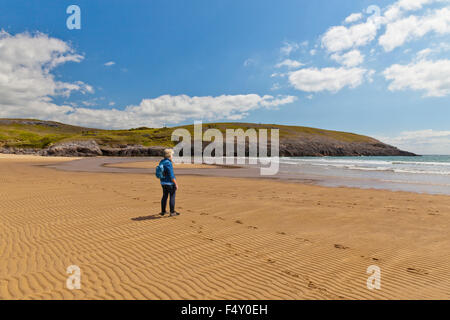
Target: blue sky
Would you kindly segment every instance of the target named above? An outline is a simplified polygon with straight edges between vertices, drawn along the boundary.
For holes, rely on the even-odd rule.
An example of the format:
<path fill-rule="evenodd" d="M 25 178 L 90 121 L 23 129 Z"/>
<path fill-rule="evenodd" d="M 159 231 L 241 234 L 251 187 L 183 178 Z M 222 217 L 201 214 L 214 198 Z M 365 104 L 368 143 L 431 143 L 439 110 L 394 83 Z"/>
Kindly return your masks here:
<path fill-rule="evenodd" d="M 120 128 L 185 124 L 196 120 L 257 122 L 308 126 L 360 133 L 378 137 L 389 143 L 421 153 L 450 153 L 450 59 L 450 2 L 444 0 L 355 1 L 351 0 L 281 1 L 254 0 L 126 1 L 6 1 L 0 0 L 0 58 L 8 62 L 0 72 L 0 117 L 31 117 L 97 127 Z M 74 4 L 81 8 L 81 30 L 70 30 L 66 27 L 67 7 Z M 367 8 L 374 5 L 380 8 L 368 13 Z"/>

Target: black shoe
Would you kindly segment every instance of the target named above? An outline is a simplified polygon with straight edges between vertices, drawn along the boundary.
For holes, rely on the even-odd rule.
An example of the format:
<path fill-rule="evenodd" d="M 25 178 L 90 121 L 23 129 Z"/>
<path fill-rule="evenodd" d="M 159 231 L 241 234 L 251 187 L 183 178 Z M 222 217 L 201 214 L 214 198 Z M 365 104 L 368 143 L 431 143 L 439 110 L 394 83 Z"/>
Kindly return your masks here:
<path fill-rule="evenodd" d="M 181 214 L 177 212 L 171 212 L 170 214 L 171 218 L 173 216 L 177 216 Z"/>
<path fill-rule="evenodd" d="M 163 216 L 167 213 L 165 212 L 161 212 L 160 215 Z"/>

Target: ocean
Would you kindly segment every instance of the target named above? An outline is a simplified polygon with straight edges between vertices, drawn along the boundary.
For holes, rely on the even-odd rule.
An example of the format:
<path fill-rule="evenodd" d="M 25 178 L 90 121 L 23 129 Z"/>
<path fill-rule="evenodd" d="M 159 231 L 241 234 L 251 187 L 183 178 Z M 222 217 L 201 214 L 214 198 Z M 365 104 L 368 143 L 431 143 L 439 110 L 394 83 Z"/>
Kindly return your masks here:
<path fill-rule="evenodd" d="M 327 186 L 340 186 L 394 190 L 395 191 L 406 191 L 422 193 L 443 194 L 450 195 L 450 155 L 427 155 L 416 157 L 384 157 L 380 156 L 366 157 L 335 157 L 307 158 L 297 157 L 280 159 L 280 172 L 304 175 L 319 181 L 319 184 Z"/>

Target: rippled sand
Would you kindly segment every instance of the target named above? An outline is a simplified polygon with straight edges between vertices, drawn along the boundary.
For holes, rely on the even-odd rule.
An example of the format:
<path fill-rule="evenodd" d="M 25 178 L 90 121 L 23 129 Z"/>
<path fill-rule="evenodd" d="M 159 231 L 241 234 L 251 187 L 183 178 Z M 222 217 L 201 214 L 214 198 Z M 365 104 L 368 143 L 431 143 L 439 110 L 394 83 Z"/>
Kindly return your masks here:
<path fill-rule="evenodd" d="M 146 174 L 129 174 L 66 172 L 47 168 L 42 165 L 71 159 L 10 156 L 0 157 L 0 299 L 283 299 L 401 299 L 450 298 L 450 197 L 396 192 L 323 187 L 269 180 L 214 177 L 177 176 L 181 187 L 177 195 L 177 206 L 182 215 L 174 218 L 158 218 L 161 189 L 157 179 Z M 66 285 L 66 267 L 77 264 L 81 269 L 81 290 L 67 290 Z M 371 264 L 381 267 L 381 290 L 370 291 L 366 288 L 367 269 Z"/>

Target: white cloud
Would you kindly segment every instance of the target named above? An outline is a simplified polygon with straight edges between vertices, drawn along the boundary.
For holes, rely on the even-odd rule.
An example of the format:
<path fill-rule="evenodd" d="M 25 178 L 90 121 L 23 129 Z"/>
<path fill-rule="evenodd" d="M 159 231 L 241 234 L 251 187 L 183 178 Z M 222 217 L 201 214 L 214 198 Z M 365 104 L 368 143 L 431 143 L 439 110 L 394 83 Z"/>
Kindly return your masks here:
<path fill-rule="evenodd" d="M 280 89 L 281 87 L 282 86 L 278 83 L 274 83 L 271 88 L 270 90 L 275 91 Z"/>
<path fill-rule="evenodd" d="M 85 106 L 88 107 L 93 106 L 97 106 L 98 104 L 95 100 L 91 100 L 89 101 L 84 101 L 80 102 Z"/>
<path fill-rule="evenodd" d="M 384 15 L 388 21 L 392 21 L 397 19 L 401 17 L 404 13 L 412 11 L 420 10 L 425 6 L 437 2 L 444 2 L 447 0 L 399 0 L 393 4 L 388 7 L 385 12 Z"/>
<path fill-rule="evenodd" d="M 163 124 L 176 123 L 190 119 L 205 119 L 209 120 L 226 119 L 243 119 L 250 111 L 262 108 L 275 108 L 296 101 L 296 96 L 260 96 L 256 94 L 191 97 L 184 95 L 174 96 L 166 95 L 153 99 L 143 99 L 138 106 L 129 106 L 122 110 L 116 109 L 92 109 L 78 106 L 70 102 L 63 105 L 58 105 L 52 101 L 57 96 L 69 97 L 72 92 L 93 93 L 92 87 L 80 81 L 70 83 L 56 80 L 51 72 L 54 68 L 66 62 L 80 62 L 84 57 L 75 53 L 73 49 L 65 42 L 40 33 L 34 34 L 22 33 L 13 36 L 3 31 L 0 35 L 0 117 L 34 118 L 59 121 L 67 123 L 103 128 L 127 128 L 141 126 L 159 126 Z M 91 106 L 105 98 L 96 98 L 80 102 L 85 106 Z"/>
<path fill-rule="evenodd" d="M 448 34 L 450 33 L 450 8 L 442 8 L 420 17 L 411 15 L 411 16 L 387 24 L 386 31 L 379 39 L 379 44 L 388 52 L 402 45 L 407 42 L 424 36 L 429 33 L 434 32 L 441 35 Z"/>
<path fill-rule="evenodd" d="M 103 65 L 105 66 L 109 66 L 107 67 L 115 65 L 116 63 L 113 61 L 108 61 L 110 62 L 107 62 Z"/>
<path fill-rule="evenodd" d="M 298 50 L 300 47 L 297 43 L 293 42 L 284 41 L 283 45 L 280 50 L 280 51 L 283 55 L 288 56 L 292 53 Z"/>
<path fill-rule="evenodd" d="M 376 139 L 397 147 L 401 149 L 410 151 L 419 154 L 450 154 L 450 131 L 439 131 L 428 129 L 429 130 L 409 131 L 401 132 L 400 135 L 387 137 L 388 136 L 375 136 Z"/>
<path fill-rule="evenodd" d="M 281 62 L 277 64 L 276 65 L 277 68 L 288 67 L 286 68 L 293 69 L 298 68 L 302 66 L 304 66 L 304 64 L 298 61 L 289 59 L 286 59 Z"/>
<path fill-rule="evenodd" d="M 392 81 L 388 90 L 395 91 L 408 89 L 425 91 L 425 96 L 432 97 L 441 97 L 450 94 L 450 60 L 446 59 L 434 61 L 424 60 L 417 61 L 406 65 L 395 64 L 386 69 L 383 73 L 386 79 Z"/>
<path fill-rule="evenodd" d="M 380 19 L 368 19 L 366 22 L 353 25 L 351 27 L 339 26 L 331 27 L 323 36 L 321 41 L 324 48 L 330 52 L 337 52 L 366 45 L 376 38 L 377 32 L 381 25 L 380 23 Z"/>
<path fill-rule="evenodd" d="M 422 60 L 429 56 L 433 51 L 432 49 L 428 48 L 422 50 L 417 53 L 416 57 L 418 60 Z"/>
<path fill-rule="evenodd" d="M 375 40 L 381 27 L 386 25 L 386 33 L 379 38 L 379 44 L 389 51 L 412 39 L 421 37 L 428 33 L 433 31 L 439 34 L 445 34 L 449 33 L 449 18 L 450 20 L 449 8 L 443 8 L 431 10 L 425 17 L 407 16 L 408 13 L 422 9 L 427 5 L 435 3 L 449 3 L 449 0 L 400 0 L 382 10 L 376 6 L 368 7 L 374 9 L 373 14 L 364 21 L 350 26 L 346 26 L 342 25 L 330 27 L 327 31 L 321 38 L 322 47 L 329 52 L 337 52 L 365 46 Z M 345 23 L 349 23 L 361 21 L 363 17 L 362 14 L 355 13 L 349 16 L 345 19 Z"/>
<path fill-rule="evenodd" d="M 345 23 L 353 23 L 358 21 L 362 19 L 363 16 L 362 13 L 354 13 L 352 14 L 345 19 Z"/>
<path fill-rule="evenodd" d="M 307 92 L 312 92 L 329 91 L 335 93 L 345 87 L 355 88 L 362 84 L 367 71 L 366 69 L 358 68 L 342 68 L 325 68 L 321 69 L 313 68 L 302 69 L 297 71 L 291 72 L 289 76 L 289 81 L 296 89 Z"/>
<path fill-rule="evenodd" d="M 262 108 L 275 108 L 287 104 L 293 103 L 297 98 L 293 96 L 280 96 L 274 97 L 269 95 L 261 96 L 254 94 L 249 94 L 245 95 L 232 95 L 193 97 L 182 95 L 177 96 L 165 95 L 152 99 L 143 99 L 139 105 L 135 106 L 127 106 L 124 110 L 112 109 L 95 109 L 77 108 L 73 112 L 57 119 L 59 121 L 102 128 L 127 128 L 139 126 L 145 126 L 158 127 L 164 124 L 175 124 L 187 120 L 199 120 L 201 119 L 211 121 L 220 119 L 237 120 L 243 119 L 251 111 Z"/>
<path fill-rule="evenodd" d="M 341 55 L 337 53 L 335 53 L 330 57 L 334 60 L 343 65 L 347 67 L 354 67 L 359 65 L 363 63 L 364 61 L 364 57 L 359 50 L 353 50 Z"/>
<path fill-rule="evenodd" d="M 51 71 L 58 66 L 67 62 L 79 62 L 84 58 L 77 53 L 65 42 L 40 33 L 30 34 L 25 32 L 14 36 L 4 31 L 0 31 L 0 117 L 40 117 L 47 118 L 73 111 L 72 107 L 68 105 L 59 106 L 53 103 L 52 99 L 59 96 L 68 97 L 73 92 L 91 93 L 94 91 L 92 87 L 80 81 L 70 83 L 55 80 Z"/>

